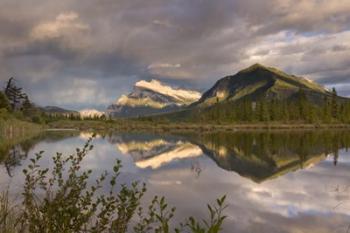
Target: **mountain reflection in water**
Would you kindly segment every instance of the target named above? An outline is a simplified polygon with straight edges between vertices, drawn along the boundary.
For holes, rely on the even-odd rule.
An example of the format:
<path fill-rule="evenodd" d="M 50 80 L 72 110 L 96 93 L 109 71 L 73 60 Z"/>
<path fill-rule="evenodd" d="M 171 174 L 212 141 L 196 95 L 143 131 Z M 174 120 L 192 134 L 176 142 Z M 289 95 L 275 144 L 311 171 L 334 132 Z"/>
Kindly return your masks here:
<path fill-rule="evenodd" d="M 122 154 L 131 155 L 137 167 L 142 168 L 149 168 L 156 169 L 177 160 L 201 156 L 205 154 L 215 161 L 219 167 L 228 171 L 233 171 L 258 183 L 274 178 L 287 173 L 312 166 L 325 159 L 329 156 L 334 156 L 334 164 L 337 164 L 338 152 L 341 149 L 347 149 L 350 144 L 350 133 L 346 132 L 341 132 L 308 131 L 304 132 L 248 132 L 204 134 L 198 135 L 168 136 L 122 134 L 107 137 L 110 142 L 115 145 Z"/>
<path fill-rule="evenodd" d="M 138 133 L 113 133 L 99 134 L 94 140 L 94 149 L 86 158 L 83 164 L 85 168 L 93 169 L 96 176 L 102 171 L 111 169 L 116 159 L 122 160 L 123 168 L 119 182 L 129 182 L 134 179 L 147 183 L 148 191 L 144 201 L 150 200 L 153 195 L 165 195 L 171 205 L 176 205 L 179 218 L 175 221 L 182 221 L 184 216 L 205 217 L 205 204 L 220 196 L 227 193 L 229 207 L 226 212 L 228 216 L 223 233 L 275 233 L 316 232 L 320 233 L 345 232 L 350 223 L 350 157 L 347 149 L 350 144 L 350 132 L 342 131 L 298 131 L 294 132 L 247 132 L 169 135 Z M 23 181 L 22 170 L 28 163 L 28 158 L 34 157 L 34 153 L 42 150 L 46 152 L 41 165 L 50 166 L 51 156 L 58 151 L 66 154 L 73 153 L 76 147 L 81 147 L 92 134 L 75 132 L 50 132 L 32 139 L 16 143 L 0 142 L 0 183 L 3 188 L 8 181 L 20 189 Z"/>
<path fill-rule="evenodd" d="M 120 140 L 115 144 L 121 153 L 131 155 L 135 162 L 135 165 L 140 168 L 149 168 L 156 169 L 175 160 L 183 159 L 201 156 L 203 153 L 199 146 L 195 145 L 191 143 L 180 140 L 176 140 L 152 139 L 151 140 L 143 139 L 142 141 L 128 140 L 120 136 Z"/>

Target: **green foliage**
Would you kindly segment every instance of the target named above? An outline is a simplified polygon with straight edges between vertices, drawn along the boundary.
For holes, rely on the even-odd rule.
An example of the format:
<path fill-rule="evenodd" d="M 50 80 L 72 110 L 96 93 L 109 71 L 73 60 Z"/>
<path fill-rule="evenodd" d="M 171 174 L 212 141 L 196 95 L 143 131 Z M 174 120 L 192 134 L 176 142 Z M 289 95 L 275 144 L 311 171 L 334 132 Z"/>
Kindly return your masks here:
<path fill-rule="evenodd" d="M 7 120 L 11 118 L 12 116 L 8 111 L 6 108 L 0 108 L 0 120 Z"/>
<path fill-rule="evenodd" d="M 195 217 L 190 217 L 184 222 L 186 223 L 181 223 L 179 227 L 174 229 L 174 231 L 171 230 L 169 224 L 170 220 L 174 217 L 174 214 L 177 208 L 170 208 L 166 202 L 164 197 L 160 198 L 156 196 L 152 201 L 148 208 L 148 211 L 145 218 L 143 210 L 141 206 L 138 211 L 138 215 L 140 220 L 138 224 L 134 228 L 134 232 L 137 233 L 153 232 L 158 233 L 168 233 L 172 232 L 179 233 L 183 232 L 202 233 L 217 233 L 221 232 L 223 222 L 227 216 L 223 216 L 223 211 L 228 207 L 225 203 L 226 195 L 216 200 L 216 205 L 212 206 L 208 204 L 207 206 L 209 213 L 209 219 L 198 221 Z"/>
<path fill-rule="evenodd" d="M 0 91 L 0 109 L 5 109 L 9 110 L 10 108 L 10 104 L 6 96 L 3 92 Z"/>
<path fill-rule="evenodd" d="M 223 211 L 226 207 L 224 203 L 225 198 L 218 199 L 216 206 L 208 206 L 210 218 L 202 224 L 192 217 L 187 220 L 185 224 L 181 224 L 179 228 L 171 229 L 170 223 L 176 209 L 169 207 L 164 198 L 155 197 L 151 203 L 146 214 L 141 206 L 141 200 L 146 191 L 145 185 L 135 181 L 130 185 L 122 184 L 118 186 L 118 178 L 120 174 L 121 163 L 117 160 L 111 175 L 104 171 L 96 181 L 94 185 L 89 186 L 88 181 L 93 170 L 83 170 L 81 164 L 86 155 L 94 148 L 91 144 L 92 139 L 89 139 L 82 149 L 77 149 L 75 154 L 65 156 L 59 152 L 53 157 L 54 169 L 42 168 L 39 164 L 44 152 L 39 152 L 34 158 L 30 159 L 30 163 L 27 168 L 23 170 L 25 177 L 23 196 L 23 207 L 16 214 L 18 220 L 11 224 L 11 229 L 16 229 L 10 232 L 45 233 L 59 232 L 70 233 L 88 232 L 95 233 L 112 232 L 119 233 L 126 233 L 133 229 L 135 233 L 145 233 L 149 232 L 164 233 L 176 232 L 211 233 L 217 233 L 221 231 L 221 227 L 224 219 Z M 0 224 L 6 224 L 2 219 L 7 215 L 0 211 Z M 103 192 L 102 188 L 108 186 L 110 190 L 107 194 Z M 131 219 L 138 221 L 132 224 Z"/>
<path fill-rule="evenodd" d="M 197 221 L 194 217 L 190 217 L 184 225 L 182 225 L 182 229 L 187 229 L 191 232 L 202 233 L 216 233 L 221 231 L 222 229 L 222 225 L 226 217 L 226 216 L 223 215 L 223 211 L 228 207 L 225 204 L 226 195 L 216 200 L 216 204 L 215 206 L 207 205 L 209 212 L 209 221 L 203 220 L 202 221 L 202 222 Z M 181 230 L 177 229 L 176 232 L 181 232 Z"/>
<path fill-rule="evenodd" d="M 333 118 L 337 118 L 339 113 L 338 110 L 339 110 L 337 100 L 337 92 L 335 88 L 333 88 L 332 91 L 331 106 L 332 110 L 331 108 L 331 114 Z"/>
<path fill-rule="evenodd" d="M 42 124 L 44 123 L 44 119 L 40 116 L 38 115 L 36 115 L 31 118 L 31 119 L 33 123 Z"/>

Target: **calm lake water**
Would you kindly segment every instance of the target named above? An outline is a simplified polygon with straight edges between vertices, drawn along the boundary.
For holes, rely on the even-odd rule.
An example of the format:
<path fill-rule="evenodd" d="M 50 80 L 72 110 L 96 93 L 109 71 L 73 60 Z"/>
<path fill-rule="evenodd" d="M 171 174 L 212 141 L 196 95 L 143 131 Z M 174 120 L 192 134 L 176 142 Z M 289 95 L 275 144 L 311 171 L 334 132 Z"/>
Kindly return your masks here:
<path fill-rule="evenodd" d="M 120 181 L 128 183 L 135 179 L 147 183 L 148 191 L 145 199 L 145 203 L 155 194 L 165 196 L 170 204 L 177 207 L 177 220 L 181 221 L 187 216 L 206 217 L 206 203 L 212 203 L 216 198 L 226 194 L 229 206 L 226 212 L 228 217 L 224 226 L 224 232 L 255 233 L 263 233 L 346 232 L 350 222 L 350 152 L 346 151 L 350 143 L 350 132 L 337 131 L 333 132 L 317 131 L 319 132 L 256 132 L 195 135 L 169 135 L 122 133 L 99 135 L 93 140 L 94 149 L 86 158 L 83 164 L 85 168 L 93 169 L 95 177 L 105 170 L 110 171 L 116 159 L 121 159 L 123 166 Z M 10 186 L 13 196 L 20 198 L 21 185 L 23 181 L 22 170 L 28 163 L 28 158 L 33 157 L 36 152 L 45 151 L 45 155 L 41 162 L 44 166 L 52 166 L 51 159 L 56 151 L 68 154 L 74 153 L 76 147 L 81 147 L 91 135 L 83 132 L 49 132 L 17 145 L 1 148 L 0 183 L 2 188 Z"/>

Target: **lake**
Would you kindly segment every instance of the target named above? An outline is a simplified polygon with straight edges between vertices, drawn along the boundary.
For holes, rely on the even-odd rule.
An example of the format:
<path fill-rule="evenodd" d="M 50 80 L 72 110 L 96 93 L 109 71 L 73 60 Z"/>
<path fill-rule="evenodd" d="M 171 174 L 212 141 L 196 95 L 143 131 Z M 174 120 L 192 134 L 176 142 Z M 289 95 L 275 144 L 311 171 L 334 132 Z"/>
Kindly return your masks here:
<path fill-rule="evenodd" d="M 182 134 L 118 133 L 98 134 L 93 141 L 94 148 L 83 162 L 84 169 L 92 169 L 95 177 L 105 170 L 110 170 L 117 159 L 121 160 L 123 165 L 120 182 L 129 183 L 135 179 L 147 183 L 148 192 L 143 201 L 149 201 L 155 194 L 166 197 L 169 204 L 177 207 L 176 221 L 181 221 L 188 216 L 204 217 L 207 215 L 206 204 L 214 202 L 216 198 L 226 194 L 229 207 L 226 211 L 227 218 L 223 232 L 255 233 L 346 232 L 350 222 L 350 152 L 346 151 L 350 144 L 350 132 L 342 131 L 297 131 L 293 132 L 245 132 L 202 134 Z M 52 166 L 51 158 L 57 152 L 68 154 L 74 153 L 77 147 L 82 147 L 91 134 L 86 132 L 66 131 L 51 131 L 15 145 L 4 144 L 0 149 L 0 182 L 2 190 L 9 186 L 13 198 L 19 198 L 23 180 L 22 170 L 28 163 L 28 159 L 33 157 L 36 152 L 46 151 L 40 163 L 45 166 Z"/>

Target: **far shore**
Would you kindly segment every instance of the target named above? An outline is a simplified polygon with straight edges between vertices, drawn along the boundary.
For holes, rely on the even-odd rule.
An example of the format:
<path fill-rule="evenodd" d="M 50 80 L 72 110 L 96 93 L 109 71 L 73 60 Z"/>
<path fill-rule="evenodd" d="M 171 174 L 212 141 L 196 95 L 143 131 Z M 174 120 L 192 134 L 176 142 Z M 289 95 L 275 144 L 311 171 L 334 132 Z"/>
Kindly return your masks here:
<path fill-rule="evenodd" d="M 47 131 L 76 131 L 80 129 L 75 128 L 48 128 L 44 130 Z"/>
<path fill-rule="evenodd" d="M 72 130 L 115 131 L 144 132 L 199 132 L 201 133 L 218 132 L 254 131 L 259 130 L 350 130 L 350 124 L 332 123 L 334 124 L 316 124 L 294 123 L 278 123 L 274 122 L 268 123 L 248 123 L 226 124 L 205 124 L 183 123 L 157 123 L 151 122 L 129 121 L 95 121 L 91 120 L 81 121 L 76 121 L 65 120 L 61 121 L 53 122 L 48 125 L 48 130 Z"/>

